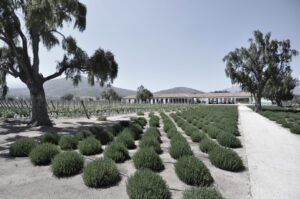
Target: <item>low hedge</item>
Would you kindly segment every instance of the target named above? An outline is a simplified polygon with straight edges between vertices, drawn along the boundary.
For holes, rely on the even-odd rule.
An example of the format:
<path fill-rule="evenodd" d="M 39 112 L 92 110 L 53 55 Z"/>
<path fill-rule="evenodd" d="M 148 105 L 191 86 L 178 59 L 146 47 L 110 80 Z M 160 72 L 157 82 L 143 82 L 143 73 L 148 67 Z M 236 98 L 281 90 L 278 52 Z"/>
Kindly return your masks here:
<path fill-rule="evenodd" d="M 104 128 L 98 128 L 98 130 L 91 133 L 93 133 L 95 137 L 95 138 L 99 140 L 103 146 L 104 145 L 105 145 L 112 141 L 114 138 L 113 134 L 112 133 L 108 131 L 103 129 Z"/>
<path fill-rule="evenodd" d="M 227 147 L 236 148 L 241 147 L 241 143 L 239 139 L 234 136 L 233 134 L 229 133 L 221 132 L 223 133 L 221 133 L 217 136 L 217 140 L 220 145 Z"/>
<path fill-rule="evenodd" d="M 37 146 L 30 152 L 29 156 L 31 160 L 31 162 L 35 165 L 47 165 L 51 163 L 51 161 L 55 155 L 56 155 L 60 152 L 56 145 L 49 143 L 44 143 Z"/>
<path fill-rule="evenodd" d="M 129 127 L 128 127 L 125 129 L 129 128 L 131 132 L 131 133 L 133 136 L 135 140 L 139 139 L 141 134 L 143 133 L 143 129 L 139 124 L 135 123 L 136 124 L 133 124 Z"/>
<path fill-rule="evenodd" d="M 93 135 L 93 133 L 92 132 L 88 130 L 83 130 L 85 131 L 78 132 L 75 136 L 76 139 L 80 141 L 88 137 L 94 136 Z"/>
<path fill-rule="evenodd" d="M 56 134 L 58 133 L 52 132 L 48 132 L 50 133 L 46 133 L 41 136 L 41 143 L 51 143 L 57 145 L 60 139 L 60 135 Z"/>
<path fill-rule="evenodd" d="M 217 147 L 212 150 L 212 151 L 209 152 L 209 158 L 212 164 L 221 169 L 227 170 L 230 171 L 239 171 L 243 169 L 244 168 L 243 163 L 241 159 L 237 153 L 230 149 L 223 148 L 219 147 Z"/>
<path fill-rule="evenodd" d="M 159 127 L 159 117 L 155 115 L 151 117 L 149 121 L 150 128 L 151 127 Z"/>
<path fill-rule="evenodd" d="M 104 157 L 109 158 L 113 160 L 118 163 L 123 162 L 128 159 L 130 159 L 129 153 L 126 147 L 123 143 L 115 141 L 113 141 L 105 148 L 104 153 Z"/>
<path fill-rule="evenodd" d="M 70 176 L 75 175 L 81 172 L 83 168 L 84 164 L 84 160 L 83 156 L 74 151 L 66 151 L 68 152 L 63 152 L 56 155 L 52 161 L 51 168 L 54 175 L 58 177 L 66 177 Z"/>
<path fill-rule="evenodd" d="M 205 138 L 207 137 L 204 133 L 198 131 L 194 132 L 191 136 L 191 140 L 194 142 L 199 142 Z"/>
<path fill-rule="evenodd" d="M 148 148 L 153 148 L 155 152 L 159 154 L 162 153 L 162 152 L 159 141 L 157 139 L 155 136 L 145 136 L 147 137 L 143 137 L 140 141 L 139 146 L 141 148 L 145 148 L 150 147 Z"/>
<path fill-rule="evenodd" d="M 214 149 L 214 148 L 219 147 L 220 147 L 217 143 L 213 141 L 208 138 L 204 138 L 204 139 L 200 141 L 199 146 L 200 150 L 205 153 L 208 153 Z"/>
<path fill-rule="evenodd" d="M 168 187 L 166 183 L 161 176 L 155 173 L 148 169 L 143 169 L 135 172 L 135 174 L 128 179 L 126 187 L 127 193 L 130 199 L 169 199 L 171 195 L 170 194 Z"/>
<path fill-rule="evenodd" d="M 138 124 L 142 127 L 143 127 L 147 124 L 147 120 L 143 117 L 131 117 L 130 120 Z"/>
<path fill-rule="evenodd" d="M 220 129 L 219 129 L 215 127 L 210 126 L 207 130 L 207 133 L 211 138 L 216 139 L 220 132 Z"/>
<path fill-rule="evenodd" d="M 143 137 L 152 136 L 156 137 L 159 142 L 162 143 L 160 136 L 161 136 L 160 132 L 157 128 L 153 127 L 151 127 L 147 129 L 144 134 Z"/>
<path fill-rule="evenodd" d="M 181 180 L 187 184 L 191 185 L 200 186 L 209 186 L 213 181 L 213 179 L 208 169 L 204 164 L 203 162 L 198 159 L 194 156 L 184 156 L 179 159 L 175 165 L 175 171 L 180 180 Z"/>
<path fill-rule="evenodd" d="M 25 137 L 26 138 L 21 138 L 17 140 L 12 144 L 10 145 L 9 152 L 11 156 L 16 157 L 25 157 L 29 155 L 33 148 L 35 148 L 38 144 L 34 139 Z"/>
<path fill-rule="evenodd" d="M 122 127 L 123 128 L 130 126 L 131 122 L 130 124 L 130 121 L 126 120 L 122 120 L 124 121 L 120 121 L 119 123 Z"/>
<path fill-rule="evenodd" d="M 150 112 L 148 115 L 150 118 L 154 116 L 155 115 L 154 112 Z"/>
<path fill-rule="evenodd" d="M 292 133 L 299 134 L 300 134 L 300 126 L 298 125 L 299 126 L 295 126 L 290 129 Z"/>
<path fill-rule="evenodd" d="M 128 132 L 123 132 L 116 137 L 116 141 L 119 142 L 123 143 L 126 147 L 126 148 L 131 149 L 135 149 L 136 147 L 132 134 Z"/>
<path fill-rule="evenodd" d="M 89 137 L 79 142 L 78 147 L 79 150 L 81 154 L 86 155 L 93 155 L 101 152 L 102 150 L 100 141 L 99 141 L 93 137 Z"/>
<path fill-rule="evenodd" d="M 191 149 L 189 144 L 188 143 L 182 135 L 178 134 L 180 135 L 173 136 L 171 140 L 171 147 L 169 148 L 169 152 L 171 156 L 175 159 L 178 159 L 184 156 L 189 155 L 193 155 L 193 153 Z"/>
<path fill-rule="evenodd" d="M 170 140 L 173 136 L 179 135 L 177 134 L 180 134 L 175 127 L 168 130 L 170 131 L 167 132 L 167 136 Z"/>
<path fill-rule="evenodd" d="M 105 116 L 101 116 L 96 119 L 99 121 L 107 121 L 107 118 Z"/>
<path fill-rule="evenodd" d="M 69 150 L 76 149 L 77 147 L 78 141 L 74 136 L 68 135 L 66 135 L 62 137 L 61 138 L 59 142 L 59 146 L 60 146 L 62 150 Z"/>
<path fill-rule="evenodd" d="M 144 112 L 139 111 L 138 113 L 137 111 L 137 115 L 142 116 L 144 115 Z"/>
<path fill-rule="evenodd" d="M 183 199 L 224 199 L 221 194 L 214 189 L 215 188 L 198 187 L 196 188 L 192 188 L 185 191 L 184 191 L 183 195 Z"/>
<path fill-rule="evenodd" d="M 150 169 L 154 171 L 160 171 L 164 169 L 164 166 L 161 159 L 157 153 L 151 148 L 142 148 L 138 150 L 133 157 L 133 161 L 135 166 L 137 169 L 146 168 Z"/>
<path fill-rule="evenodd" d="M 106 187 L 111 186 L 117 183 L 120 179 L 120 174 L 118 169 L 114 161 L 108 158 L 99 158 L 87 164 L 83 171 L 83 175 L 82 177 L 85 184 L 89 187 L 99 188 L 100 187 Z"/>

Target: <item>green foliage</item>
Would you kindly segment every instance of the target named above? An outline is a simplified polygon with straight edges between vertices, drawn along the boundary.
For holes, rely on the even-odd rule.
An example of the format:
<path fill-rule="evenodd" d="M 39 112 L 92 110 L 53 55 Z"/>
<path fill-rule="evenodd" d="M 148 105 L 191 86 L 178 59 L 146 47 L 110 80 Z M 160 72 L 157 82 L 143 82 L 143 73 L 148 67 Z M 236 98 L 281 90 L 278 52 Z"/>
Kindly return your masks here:
<path fill-rule="evenodd" d="M 51 132 L 50 133 L 46 133 L 41 136 L 41 143 L 51 143 L 57 145 L 60 139 L 60 135 L 56 134 L 58 133 Z"/>
<path fill-rule="evenodd" d="M 101 116 L 96 119 L 99 121 L 107 121 L 107 118 L 105 116 Z"/>
<path fill-rule="evenodd" d="M 33 148 L 35 148 L 38 144 L 34 139 L 25 137 L 26 138 L 21 138 L 16 141 L 12 144 L 11 143 L 9 151 L 11 156 L 18 157 L 24 157 L 29 155 Z"/>
<path fill-rule="evenodd" d="M 153 149 L 154 148 L 140 148 L 135 154 L 133 157 L 133 161 L 135 166 L 137 169 L 146 168 L 150 169 L 154 171 L 160 171 L 164 169 L 164 166 L 161 159 Z"/>
<path fill-rule="evenodd" d="M 57 177 L 66 177 L 70 176 L 75 175 L 81 172 L 83 168 L 84 164 L 84 159 L 81 155 L 74 151 L 66 151 L 68 152 L 63 152 L 56 155 L 52 161 L 51 167 L 53 174 Z"/>
<path fill-rule="evenodd" d="M 217 128 L 212 126 L 209 126 L 206 130 L 206 132 L 211 138 L 216 139 L 220 132 L 220 129 Z"/>
<path fill-rule="evenodd" d="M 116 92 L 111 88 L 110 87 L 107 91 L 103 91 L 101 94 L 101 97 L 106 100 L 111 101 L 119 101 L 121 100 L 121 96 L 119 96 L 117 92 Z"/>
<path fill-rule="evenodd" d="M 193 154 L 193 153 L 190 147 L 190 146 L 186 140 L 182 135 L 179 134 L 174 136 L 171 139 L 171 147 L 169 148 L 169 152 L 171 156 L 175 159 L 178 159 L 184 156 L 194 155 Z"/>
<path fill-rule="evenodd" d="M 157 128 L 153 127 L 149 127 L 145 132 L 143 136 L 144 137 L 152 136 L 156 137 L 156 138 L 160 144 L 161 143 L 162 143 L 160 136 L 161 136 L 160 132 Z"/>
<path fill-rule="evenodd" d="M 80 141 L 86 138 L 94 136 L 93 135 L 93 133 L 92 132 L 88 130 L 83 130 L 85 131 L 78 132 L 75 136 L 76 139 Z"/>
<path fill-rule="evenodd" d="M 67 101 L 72 101 L 74 97 L 74 95 L 72 94 L 66 94 L 60 98 L 62 99 L 60 100 Z"/>
<path fill-rule="evenodd" d="M 137 112 L 137 115 L 142 116 L 144 115 L 144 112 Z"/>
<path fill-rule="evenodd" d="M 291 128 L 291 132 L 296 134 L 300 134 L 300 124 L 299 126 L 295 126 Z"/>
<path fill-rule="evenodd" d="M 44 143 L 37 146 L 30 152 L 29 156 L 31 160 L 31 162 L 35 165 L 47 165 L 51 163 L 51 161 L 55 155 L 56 155 L 60 152 L 56 145 L 49 143 Z"/>
<path fill-rule="evenodd" d="M 119 142 L 123 143 L 126 147 L 126 148 L 131 149 L 137 148 L 136 147 L 132 133 L 128 132 L 129 131 L 125 131 L 123 132 L 116 137 L 116 141 Z"/>
<path fill-rule="evenodd" d="M 126 187 L 127 193 L 130 199 L 169 199 L 170 197 L 170 193 L 167 186 L 166 182 L 163 180 L 161 176 L 147 169 L 143 169 L 135 172 L 135 174 L 128 179 Z"/>
<path fill-rule="evenodd" d="M 140 101 L 144 102 L 152 98 L 153 98 L 153 94 L 149 90 L 145 88 L 142 85 L 138 87 L 136 97 L 137 100 L 142 100 Z"/>
<path fill-rule="evenodd" d="M 77 147 L 78 141 L 74 136 L 68 135 L 64 135 L 66 136 L 62 136 L 59 142 L 59 146 L 60 146 L 62 150 L 69 150 L 76 149 Z"/>
<path fill-rule="evenodd" d="M 208 137 L 203 133 L 198 131 L 195 131 L 191 136 L 192 141 L 195 142 L 199 142 L 204 139 Z"/>
<path fill-rule="evenodd" d="M 109 158 L 113 160 L 118 163 L 123 162 L 128 159 L 130 159 L 130 157 L 128 151 L 126 147 L 123 143 L 115 141 L 113 141 L 105 148 L 104 152 L 104 156 L 105 158 Z"/>
<path fill-rule="evenodd" d="M 154 116 L 151 117 L 149 121 L 150 127 L 159 127 L 159 117 L 154 115 Z"/>
<path fill-rule="evenodd" d="M 232 171 L 239 171 L 243 169 L 244 168 L 243 163 L 241 159 L 236 152 L 232 151 L 234 150 L 219 147 L 215 147 L 212 151 L 209 152 L 209 158 L 212 164 L 221 169 Z"/>
<path fill-rule="evenodd" d="M 230 133 L 221 132 L 223 133 L 219 133 L 218 137 L 217 135 L 217 140 L 220 145 L 227 147 L 236 148 L 241 147 L 241 143 L 240 140 Z"/>
<path fill-rule="evenodd" d="M 97 139 L 102 143 L 100 144 L 105 145 L 113 140 L 114 137 L 112 133 L 108 131 L 103 129 L 104 128 L 97 128 L 97 131 L 94 131 L 93 133 L 96 139 Z"/>
<path fill-rule="evenodd" d="M 143 136 L 139 143 L 139 147 L 142 148 L 152 148 L 155 152 L 159 154 L 162 153 L 162 152 L 159 141 L 158 142 L 157 137 L 153 136 L 147 136 L 145 137 Z"/>
<path fill-rule="evenodd" d="M 116 184 L 120 179 L 120 174 L 118 169 L 114 161 L 108 158 L 99 158 L 87 164 L 83 171 L 83 175 L 82 177 L 85 184 L 90 187 L 96 187 L 94 188 L 105 187 L 110 186 Z"/>
<path fill-rule="evenodd" d="M 215 142 L 209 139 L 210 138 L 206 138 L 202 140 L 201 140 L 199 144 L 199 147 L 201 151 L 205 153 L 209 153 L 211 151 L 215 148 L 219 147 L 219 145 Z"/>
<path fill-rule="evenodd" d="M 212 188 L 200 187 L 196 187 L 198 188 L 192 188 L 188 190 L 184 191 L 183 198 L 184 199 L 224 199 L 219 192 Z"/>
<path fill-rule="evenodd" d="M 179 159 L 175 165 L 175 171 L 177 175 L 180 179 L 181 180 L 187 184 L 191 185 L 200 186 L 209 186 L 213 181 L 213 179 L 208 169 L 204 164 L 204 163 L 195 157 L 193 156 L 184 156 Z"/>
<path fill-rule="evenodd" d="M 124 120 L 122 121 L 119 122 L 119 123 L 123 128 L 128 127 L 131 125 L 130 121 Z"/>
<path fill-rule="evenodd" d="M 98 140 L 93 137 L 89 137 L 79 142 L 78 148 L 81 154 L 86 155 L 93 155 L 101 152 L 102 151 L 101 144 Z"/>
<path fill-rule="evenodd" d="M 155 115 L 154 112 L 150 112 L 148 115 L 150 118 Z"/>

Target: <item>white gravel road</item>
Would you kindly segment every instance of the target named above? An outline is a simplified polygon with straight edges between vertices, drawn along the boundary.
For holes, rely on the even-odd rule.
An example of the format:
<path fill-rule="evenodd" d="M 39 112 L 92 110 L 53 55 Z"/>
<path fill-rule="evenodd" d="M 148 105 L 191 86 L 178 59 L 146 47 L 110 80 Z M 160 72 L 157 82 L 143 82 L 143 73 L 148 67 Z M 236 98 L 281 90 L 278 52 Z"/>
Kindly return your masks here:
<path fill-rule="evenodd" d="M 244 136 L 245 142 L 244 142 L 248 159 L 248 164 L 250 176 L 251 190 L 253 199 L 295 199 L 300 198 L 300 135 L 293 134 L 287 129 L 282 127 L 276 123 L 256 113 L 247 107 L 242 105 L 237 108 L 239 109 L 240 129 Z"/>

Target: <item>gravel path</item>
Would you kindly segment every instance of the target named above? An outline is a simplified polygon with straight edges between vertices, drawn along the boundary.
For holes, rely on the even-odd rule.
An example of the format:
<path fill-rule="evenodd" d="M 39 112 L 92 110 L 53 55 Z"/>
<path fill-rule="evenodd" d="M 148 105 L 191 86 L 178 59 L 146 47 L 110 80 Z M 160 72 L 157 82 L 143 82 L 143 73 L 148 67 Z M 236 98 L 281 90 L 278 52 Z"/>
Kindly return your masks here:
<path fill-rule="evenodd" d="M 251 189 L 253 199 L 264 199 L 268 198 L 277 199 L 291 199 L 300 198 L 300 136 L 291 133 L 289 130 L 282 127 L 276 123 L 256 113 L 247 107 L 242 105 L 238 107 L 239 112 L 240 128 L 244 137 L 250 175 Z"/>

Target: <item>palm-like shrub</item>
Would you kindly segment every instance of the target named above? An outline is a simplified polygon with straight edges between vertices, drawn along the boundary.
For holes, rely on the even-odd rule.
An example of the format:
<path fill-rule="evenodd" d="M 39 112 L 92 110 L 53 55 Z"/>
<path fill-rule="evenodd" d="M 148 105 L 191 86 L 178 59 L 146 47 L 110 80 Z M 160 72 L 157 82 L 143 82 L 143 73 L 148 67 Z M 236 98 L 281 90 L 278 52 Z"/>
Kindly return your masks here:
<path fill-rule="evenodd" d="M 228 147 L 234 148 L 241 147 L 241 143 L 239 139 L 234 136 L 233 134 L 229 133 L 221 132 L 223 133 L 221 133 L 217 136 L 217 140 L 219 144 L 223 146 Z"/>
<path fill-rule="evenodd" d="M 209 158 L 212 164 L 221 169 L 232 171 L 239 171 L 243 169 L 244 168 L 243 163 L 241 159 L 236 152 L 232 151 L 234 150 L 219 147 L 215 147 L 212 151 L 209 152 Z"/>
<path fill-rule="evenodd" d="M 101 152 L 102 150 L 100 141 L 99 141 L 93 137 L 89 137 L 79 142 L 78 148 L 81 154 L 86 155 L 93 155 Z"/>
<path fill-rule="evenodd" d="M 223 198 L 220 193 L 215 190 L 216 189 L 210 188 L 202 187 L 198 187 L 196 188 L 192 188 L 185 191 L 184 190 L 183 199 L 223 199 Z"/>
<path fill-rule="evenodd" d="M 153 148 L 155 152 L 159 154 L 162 153 L 162 152 L 159 141 L 157 139 L 155 136 L 145 136 L 147 137 L 143 137 L 140 141 L 139 146 L 141 148 Z"/>
<path fill-rule="evenodd" d="M 187 184 L 191 185 L 202 186 L 209 186 L 213 181 L 213 179 L 210 173 L 210 172 L 203 162 L 198 159 L 194 156 L 184 156 L 179 159 L 175 165 L 175 170 L 177 175 L 180 179 L 181 180 Z"/>
<path fill-rule="evenodd" d="M 49 165 L 54 156 L 58 154 L 59 152 L 59 150 L 56 145 L 49 143 L 44 143 L 37 146 L 30 152 L 29 156 L 31 160 L 31 162 L 35 165 Z"/>
<path fill-rule="evenodd" d="M 41 136 L 41 143 L 51 143 L 57 145 L 60 139 L 60 135 L 56 134 L 58 133 L 51 132 L 50 133 L 46 133 Z"/>
<path fill-rule="evenodd" d="M 93 133 L 92 132 L 88 130 L 83 130 L 85 131 L 78 132 L 75 136 L 76 139 L 80 141 L 88 137 L 94 136 L 93 135 Z"/>
<path fill-rule="evenodd" d="M 28 156 L 32 149 L 36 147 L 38 144 L 34 139 L 30 138 L 23 138 L 19 139 L 12 144 L 11 145 L 9 151 L 11 156 L 18 157 L 23 157 Z"/>
<path fill-rule="evenodd" d="M 137 171 L 136 171 L 134 175 L 129 178 L 126 187 L 127 193 L 130 199 L 169 199 L 170 197 L 170 193 L 167 186 L 165 181 L 163 180 L 161 176 L 147 169 L 142 169 Z"/>
<path fill-rule="evenodd" d="M 83 171 L 83 175 L 82 177 L 85 184 L 90 187 L 94 187 L 96 188 L 101 187 L 105 187 L 113 185 L 117 183 L 120 179 L 120 174 L 118 169 L 114 161 L 108 158 L 99 158 L 87 164 Z"/>
<path fill-rule="evenodd" d="M 68 135 L 66 135 L 62 137 L 61 138 L 59 142 L 59 146 L 60 146 L 62 150 L 69 150 L 76 149 L 77 147 L 78 141 L 74 136 Z"/>
<path fill-rule="evenodd" d="M 113 160 L 118 163 L 123 162 L 128 159 L 130 158 L 128 151 L 126 147 L 123 143 L 115 141 L 113 141 L 105 148 L 104 153 L 104 157 L 109 158 Z"/>
<path fill-rule="evenodd" d="M 209 153 L 212 150 L 217 147 L 220 147 L 217 143 L 213 141 L 208 138 L 204 138 L 204 139 L 200 141 L 199 146 L 200 150 L 205 153 Z"/>
<path fill-rule="evenodd" d="M 123 143 L 128 149 L 132 149 L 136 148 L 136 147 L 132 134 L 128 132 L 123 132 L 116 137 L 116 141 L 119 142 Z"/>
<path fill-rule="evenodd" d="M 81 155 L 76 152 L 72 151 L 66 151 L 68 152 L 63 152 L 56 155 L 52 161 L 51 166 L 52 171 L 55 176 L 60 177 L 66 177 L 70 176 L 75 175 L 81 172 L 84 165 L 84 159 Z"/>
<path fill-rule="evenodd" d="M 138 150 L 133 157 L 133 161 L 135 166 L 137 169 L 146 168 L 150 169 L 154 171 L 160 171 L 164 169 L 164 166 L 161 159 L 157 153 L 151 148 L 142 148 Z"/>

